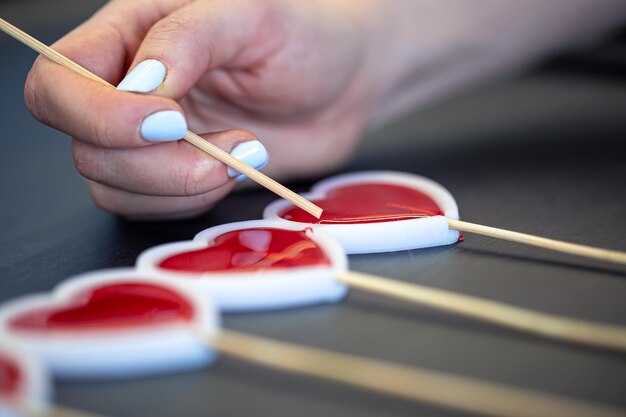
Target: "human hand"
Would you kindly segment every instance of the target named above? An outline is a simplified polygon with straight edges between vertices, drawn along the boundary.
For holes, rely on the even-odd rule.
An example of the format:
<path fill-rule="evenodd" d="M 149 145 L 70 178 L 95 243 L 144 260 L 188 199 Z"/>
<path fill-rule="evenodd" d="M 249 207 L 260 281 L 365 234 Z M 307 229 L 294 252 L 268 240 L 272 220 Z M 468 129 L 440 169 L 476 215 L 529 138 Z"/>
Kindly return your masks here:
<path fill-rule="evenodd" d="M 56 49 L 112 83 L 124 90 L 151 94 L 133 94 L 109 89 L 40 58 L 35 64 L 26 83 L 26 102 L 37 119 L 73 136 L 73 153 L 78 171 L 87 178 L 95 202 L 105 210 L 137 218 L 183 217 L 203 213 L 236 185 L 224 165 L 182 141 L 170 141 L 183 137 L 187 123 L 194 132 L 210 132 L 202 136 L 258 169 L 266 162 L 267 154 L 255 135 L 262 139 L 272 159 L 265 172 L 279 179 L 318 175 L 336 167 L 347 159 L 366 126 L 378 126 L 417 103 L 425 103 L 472 82 L 519 67 L 585 34 L 591 35 L 619 24 L 626 16 L 620 0 L 576 0 L 565 10 L 558 4 L 537 0 L 527 2 L 480 0 L 476 2 L 403 0 L 317 0 L 297 2 L 290 0 L 113 0 L 94 16 L 54 45 Z"/>
<path fill-rule="evenodd" d="M 74 161 L 79 172 L 87 178 L 94 201 L 105 210 L 136 218 L 183 217 L 202 213 L 224 196 L 235 186 L 224 165 L 182 141 L 171 141 L 185 136 L 186 124 L 195 132 L 219 132 L 201 135 L 259 169 L 266 161 L 265 149 L 256 141 L 255 134 L 262 139 L 273 159 L 266 172 L 280 178 L 314 175 L 336 166 L 348 157 L 366 120 L 370 81 L 364 64 L 367 38 L 361 31 L 363 10 L 356 2 L 295 2 L 276 0 L 198 1 L 180 0 L 119 0 L 109 3 L 95 15 L 52 47 L 115 85 L 128 73 L 118 89 L 151 94 L 135 94 L 112 90 L 73 73 L 40 57 L 29 74 L 25 93 L 27 104 L 37 119 L 73 136 Z M 253 132 L 229 130 L 241 126 Z"/>

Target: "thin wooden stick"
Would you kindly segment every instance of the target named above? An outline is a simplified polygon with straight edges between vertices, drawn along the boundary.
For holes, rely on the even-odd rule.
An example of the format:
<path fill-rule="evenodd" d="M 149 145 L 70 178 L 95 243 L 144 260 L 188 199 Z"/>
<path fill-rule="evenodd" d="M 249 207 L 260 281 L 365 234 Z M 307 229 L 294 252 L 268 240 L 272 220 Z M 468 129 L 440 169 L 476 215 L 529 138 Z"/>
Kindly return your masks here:
<path fill-rule="evenodd" d="M 626 253 L 618 251 L 592 247 L 583 245 L 569 243 L 522 233 L 476 224 L 458 220 L 448 219 L 448 225 L 450 229 L 468 233 L 473 233 L 514 242 L 538 247 L 559 252 L 580 256 L 622 264 L 626 264 Z"/>
<path fill-rule="evenodd" d="M 394 298 L 435 308 L 444 311 L 515 329 L 549 338 L 591 346 L 611 349 L 621 351 L 626 351 L 626 328 L 618 326 L 594 323 L 586 321 L 567 318 L 512 306 L 472 296 L 464 295 L 411 283 L 401 282 L 382 277 L 350 271 L 336 274 L 338 280 L 354 288 Z"/>
<path fill-rule="evenodd" d="M 348 384 L 360 388 L 453 409 L 490 416 L 507 417 L 611 417 L 624 416 L 625 411 L 573 399 L 569 399 L 490 382 L 423 369 L 399 365 L 383 361 L 364 358 L 286 343 L 232 331 L 224 331 L 204 337 L 206 343 L 220 352 L 255 364 L 289 372 L 322 378 L 328 380 Z"/>
<path fill-rule="evenodd" d="M 321 216 L 323 209 L 304 198 L 257 170 L 237 159 L 225 151 L 188 130 L 184 139 L 193 145 L 227 165 L 244 174 L 266 188 L 317 218 Z M 106 86 L 114 88 L 114 86 L 58 52 L 0 18 L 0 29 L 17 40 L 54 62 L 68 69 Z"/>

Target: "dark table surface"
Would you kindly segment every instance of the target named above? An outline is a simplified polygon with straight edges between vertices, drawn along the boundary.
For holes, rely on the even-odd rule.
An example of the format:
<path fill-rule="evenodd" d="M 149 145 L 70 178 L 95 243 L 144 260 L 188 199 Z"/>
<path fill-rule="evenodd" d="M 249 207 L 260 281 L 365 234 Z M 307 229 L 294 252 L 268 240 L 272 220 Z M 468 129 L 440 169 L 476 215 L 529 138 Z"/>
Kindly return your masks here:
<path fill-rule="evenodd" d="M 623 40 L 569 55 L 524 75 L 493 82 L 418 111 L 367 139 L 345 171 L 389 169 L 418 173 L 432 178 L 451 189 L 466 220 L 591 245 L 626 250 L 626 151 L 626 56 Z M 35 54 L 6 37 L 0 36 L 0 131 L 2 147 L 0 154 L 0 301 L 48 289 L 70 276 L 95 269 L 132 265 L 140 251 L 161 243 L 192 238 L 200 230 L 217 224 L 259 218 L 265 205 L 275 197 L 265 190 L 248 190 L 231 195 L 200 220 L 173 223 L 129 223 L 94 208 L 82 179 L 73 171 L 68 138 L 32 120 L 23 104 L 21 88 Z M 225 327 L 297 343 L 485 379 L 605 403 L 626 408 L 626 356 L 558 343 L 354 291 L 340 304 L 257 314 L 241 314 L 224 316 Z M 139 380 L 107 382 L 55 383 L 57 402 L 110 416 L 336 416 L 443 416 L 460 414 L 316 380 L 283 374 L 222 357 L 210 370 Z M 350 257 L 351 268 L 557 314 L 606 323 L 626 325 L 626 268 L 469 235 L 463 243 L 450 247 Z M 100 2 L 65 0 L 57 2 L 0 2 L 0 14 L 50 43 L 94 10 Z M 291 184 L 302 192 L 311 184 Z"/>

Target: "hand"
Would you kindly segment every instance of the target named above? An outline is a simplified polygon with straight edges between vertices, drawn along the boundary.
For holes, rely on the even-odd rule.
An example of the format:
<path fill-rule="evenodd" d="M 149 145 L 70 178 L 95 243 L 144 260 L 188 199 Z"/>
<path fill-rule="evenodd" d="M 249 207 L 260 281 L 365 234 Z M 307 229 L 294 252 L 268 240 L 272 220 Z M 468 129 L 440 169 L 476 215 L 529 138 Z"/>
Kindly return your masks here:
<path fill-rule="evenodd" d="M 137 218 L 192 216 L 206 211 L 236 185 L 224 165 L 179 139 L 188 127 L 214 143 L 258 169 L 268 160 L 266 150 L 255 138 L 260 138 L 272 157 L 266 173 L 278 179 L 319 175 L 337 166 L 347 159 L 365 128 L 381 124 L 417 103 L 424 103 L 472 82 L 522 66 L 559 47 L 570 44 L 577 36 L 594 34 L 620 24 L 626 16 L 621 0 L 573 0 L 564 16 L 562 5 L 541 0 L 517 1 L 327 0 L 114 0 L 53 47 L 102 77 L 128 92 L 111 90 L 40 58 L 36 62 L 26 83 L 26 102 L 36 118 L 74 137 L 73 150 L 77 169 L 87 178 L 95 202 L 106 210 Z"/>
<path fill-rule="evenodd" d="M 364 34 L 363 9 L 359 1 L 326 1 L 304 2 L 260 0 L 114 0 L 92 17 L 52 47 L 115 85 L 124 79 L 119 88 L 150 95 L 111 90 L 39 57 L 28 77 L 25 92 L 27 104 L 37 119 L 72 136 L 74 160 L 78 171 L 87 178 L 94 201 L 105 210 L 136 218 L 184 217 L 204 212 L 235 186 L 224 165 L 183 141 L 170 141 L 184 136 L 186 122 L 194 132 L 213 132 L 201 136 L 259 168 L 266 162 L 263 146 L 253 141 L 260 137 L 272 158 L 266 173 L 281 179 L 315 175 L 337 166 L 348 157 L 365 124 L 371 82 L 364 66 L 368 37 Z M 228 129 L 244 128 L 250 131 Z"/>

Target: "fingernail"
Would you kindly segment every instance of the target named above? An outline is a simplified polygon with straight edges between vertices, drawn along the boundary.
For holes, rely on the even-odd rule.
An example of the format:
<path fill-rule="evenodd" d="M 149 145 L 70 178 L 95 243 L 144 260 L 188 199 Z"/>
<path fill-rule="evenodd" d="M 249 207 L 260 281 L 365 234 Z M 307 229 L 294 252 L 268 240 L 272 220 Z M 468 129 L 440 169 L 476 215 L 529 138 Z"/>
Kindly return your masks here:
<path fill-rule="evenodd" d="M 231 152 L 232 156 L 258 170 L 261 169 L 267 165 L 269 158 L 267 151 L 260 141 L 256 140 L 241 143 L 234 148 Z M 241 174 L 236 170 L 228 166 L 227 172 L 229 177 L 237 177 L 237 181 L 242 181 L 247 178 L 245 175 Z"/>
<path fill-rule="evenodd" d="M 166 75 L 166 67 L 162 62 L 154 59 L 149 59 L 143 61 L 133 68 L 120 83 L 117 87 L 118 90 L 147 93 L 154 90 L 162 84 Z"/>
<path fill-rule="evenodd" d="M 143 138 L 149 141 L 168 141 L 181 139 L 186 135 L 187 129 L 187 125 L 184 117 L 179 111 L 171 110 L 161 111 L 150 115 L 143 120 L 141 127 L 141 134 Z"/>

